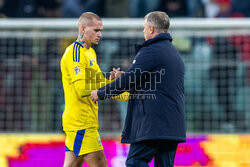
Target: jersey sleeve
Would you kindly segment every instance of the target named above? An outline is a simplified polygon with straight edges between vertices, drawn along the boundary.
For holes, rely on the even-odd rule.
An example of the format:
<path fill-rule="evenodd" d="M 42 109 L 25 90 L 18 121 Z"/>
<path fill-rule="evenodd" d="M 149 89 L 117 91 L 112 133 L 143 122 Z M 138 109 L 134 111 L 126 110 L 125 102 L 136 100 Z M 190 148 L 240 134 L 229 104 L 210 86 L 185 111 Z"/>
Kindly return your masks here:
<path fill-rule="evenodd" d="M 80 57 L 80 50 L 81 46 L 79 44 L 75 43 L 73 47 L 74 48 L 70 50 L 68 54 L 70 54 L 69 58 L 67 59 L 69 60 L 68 67 L 68 71 L 72 80 L 71 80 L 73 83 L 78 80 L 82 80 L 86 79 L 85 74 L 85 70 L 87 67 L 86 59 L 83 58 L 85 57 Z"/>
<path fill-rule="evenodd" d="M 79 96 L 86 96 L 87 93 L 88 95 L 88 91 L 86 91 L 86 70 L 88 67 L 88 65 L 84 56 L 80 56 L 81 52 L 80 51 L 81 47 L 79 44 L 75 43 L 72 50 L 71 48 L 68 52 L 67 69 L 69 76 L 71 79 L 71 83 L 73 83 L 76 91 Z"/>

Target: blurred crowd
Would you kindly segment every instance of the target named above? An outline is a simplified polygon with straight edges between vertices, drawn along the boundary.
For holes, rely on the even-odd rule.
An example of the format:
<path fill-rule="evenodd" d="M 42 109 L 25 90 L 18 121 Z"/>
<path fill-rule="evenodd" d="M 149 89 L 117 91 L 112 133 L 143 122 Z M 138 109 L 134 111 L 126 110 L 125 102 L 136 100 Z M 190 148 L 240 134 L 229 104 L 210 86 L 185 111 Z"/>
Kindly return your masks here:
<path fill-rule="evenodd" d="M 157 10 L 164 11 L 171 17 L 250 17 L 250 0 L 241 0 L 240 3 L 236 0 L 153 0 L 118 0 L 120 1 L 114 0 L 0 0 L 0 17 L 8 17 L 13 18 L 17 17 L 21 18 L 32 17 L 50 17 L 48 18 L 63 17 L 70 18 L 74 17 L 78 18 L 82 12 L 89 11 L 93 12 L 103 17 L 143 17 L 149 12 Z"/>
<path fill-rule="evenodd" d="M 0 130 L 9 131 L 15 130 L 50 131 L 61 131 L 61 114 L 64 108 L 64 102 L 61 81 L 60 67 L 59 62 L 65 48 L 76 39 L 62 40 L 54 37 L 42 38 L 19 38 L 14 36 L 6 38 L 1 36 L 0 40 Z M 212 62 L 204 72 L 200 72 L 201 76 L 197 76 L 196 72 L 198 67 L 187 66 L 186 83 L 187 110 L 196 112 L 189 122 L 193 123 L 198 122 L 191 130 L 214 130 L 218 129 L 218 124 L 213 123 L 214 120 L 220 123 L 224 125 L 232 125 L 241 130 L 245 130 L 244 122 L 250 120 L 250 114 L 246 114 L 248 96 L 245 96 L 245 90 L 250 90 L 250 35 L 235 35 L 228 37 L 224 36 L 203 37 L 205 38 L 196 37 L 188 39 L 183 38 L 179 40 L 177 38 L 173 41 L 183 56 L 187 61 L 199 63 L 207 58 L 207 62 Z M 132 18 L 143 17 L 149 12 L 157 10 L 166 12 L 171 18 L 176 17 L 188 18 L 193 17 L 212 18 L 241 17 L 250 17 L 250 0 L 241 0 L 240 3 L 236 0 L 122 0 L 4 0 L 0 0 L 0 18 L 78 18 L 83 12 L 90 11 L 95 13 L 104 18 L 116 18 L 128 17 Z M 134 56 L 134 44 L 143 42 L 144 39 L 133 39 L 119 38 L 115 39 L 105 38 L 96 49 L 98 55 L 102 55 L 100 59 L 102 71 L 110 71 L 112 66 L 121 67 L 123 71 L 128 67 L 131 62 L 129 58 Z M 102 107 L 101 113 L 101 122 L 103 130 L 112 131 L 120 131 L 120 128 L 125 118 L 127 104 L 113 101 L 108 101 L 105 103 L 101 103 Z M 214 112 L 221 110 L 224 114 L 224 119 L 211 116 Z M 214 82 L 215 93 L 211 96 L 211 91 L 207 89 L 207 85 L 211 85 Z M 190 47 L 182 50 L 180 45 L 184 46 L 182 41 L 190 43 Z M 207 56 L 205 50 L 210 50 L 211 55 Z M 243 95 L 239 97 L 239 87 L 242 91 Z M 241 102 L 242 103 L 236 103 L 238 96 Z M 201 122 L 205 122 L 204 127 L 201 126 Z M 212 97 L 214 101 L 205 98 Z M 209 120 L 212 125 L 206 125 Z M 243 77 L 242 83 L 238 82 Z M 250 129 L 250 122 L 247 127 Z M 220 122 L 225 122 L 228 124 L 224 124 Z M 120 109 L 120 113 L 116 111 Z"/>

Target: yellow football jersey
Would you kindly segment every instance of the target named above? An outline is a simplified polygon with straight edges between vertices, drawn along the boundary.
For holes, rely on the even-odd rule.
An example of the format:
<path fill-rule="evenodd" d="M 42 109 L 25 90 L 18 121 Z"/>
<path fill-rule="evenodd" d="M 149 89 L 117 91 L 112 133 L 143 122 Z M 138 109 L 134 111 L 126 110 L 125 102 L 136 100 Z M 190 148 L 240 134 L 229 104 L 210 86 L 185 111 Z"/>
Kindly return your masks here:
<path fill-rule="evenodd" d="M 103 75 L 97 63 L 95 50 L 91 48 L 87 49 L 81 44 L 77 41 L 76 41 L 68 47 L 65 52 L 61 60 L 61 66 L 62 78 L 65 100 L 65 109 L 63 115 L 63 131 L 71 131 L 80 130 L 88 128 L 99 128 L 98 119 L 98 102 L 94 103 L 90 98 L 90 94 L 92 90 L 96 90 L 102 87 L 111 82 L 111 80 L 106 79 Z"/>

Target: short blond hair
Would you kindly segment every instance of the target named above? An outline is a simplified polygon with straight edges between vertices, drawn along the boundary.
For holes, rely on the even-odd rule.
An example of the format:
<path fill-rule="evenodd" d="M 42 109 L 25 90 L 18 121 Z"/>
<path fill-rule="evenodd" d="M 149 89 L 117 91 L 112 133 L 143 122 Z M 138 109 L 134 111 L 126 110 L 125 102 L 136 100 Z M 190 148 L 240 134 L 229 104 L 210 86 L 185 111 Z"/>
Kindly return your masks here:
<path fill-rule="evenodd" d="M 101 18 L 97 15 L 95 13 L 89 12 L 86 12 L 82 13 L 78 20 L 78 24 L 79 26 L 82 25 L 88 25 L 90 21 L 94 20 L 92 19 L 100 20 L 101 22 Z"/>

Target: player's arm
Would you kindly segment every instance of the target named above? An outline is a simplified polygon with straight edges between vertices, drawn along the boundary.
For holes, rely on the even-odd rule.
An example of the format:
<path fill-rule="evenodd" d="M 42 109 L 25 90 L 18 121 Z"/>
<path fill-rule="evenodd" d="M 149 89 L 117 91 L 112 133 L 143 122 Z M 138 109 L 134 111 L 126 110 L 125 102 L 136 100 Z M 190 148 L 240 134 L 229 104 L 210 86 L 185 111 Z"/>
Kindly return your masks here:
<path fill-rule="evenodd" d="M 78 53 L 74 51 L 73 56 L 68 56 L 70 57 L 74 57 L 74 59 L 68 59 L 67 68 L 67 72 L 68 70 L 71 80 L 71 81 L 74 86 L 75 90 L 79 96 L 80 97 L 82 97 L 89 96 L 91 91 L 94 90 L 98 89 L 103 86 L 105 86 L 105 83 L 102 83 L 96 84 L 95 77 L 96 79 L 96 72 L 94 69 L 88 68 L 88 64 L 87 64 L 85 59 L 80 59 L 82 60 L 76 59 L 75 53 Z"/>
<path fill-rule="evenodd" d="M 93 69 L 89 68 L 84 68 L 86 69 L 83 69 L 84 74 L 83 77 L 85 79 L 81 79 L 74 82 L 74 85 L 77 92 L 80 97 L 83 97 L 90 96 L 90 93 L 94 90 L 96 90 L 108 84 L 112 81 L 105 78 L 101 72 L 97 72 Z"/>
<path fill-rule="evenodd" d="M 112 69 L 114 70 L 110 72 L 110 75 L 114 75 L 109 77 L 111 78 L 108 79 L 104 76 L 99 67 L 98 70 L 100 74 L 99 78 L 98 76 L 97 79 L 97 83 L 105 83 L 104 85 L 102 84 L 101 84 L 99 88 L 95 89 L 95 90 L 99 89 L 104 86 L 112 82 L 116 79 L 123 73 L 125 72 L 121 71 L 120 72 L 120 68 L 115 69 L 115 68 Z M 128 101 L 129 99 L 129 97 L 130 93 L 128 92 L 123 92 L 123 93 L 113 97 L 111 98 L 121 101 Z M 109 79 L 112 78 L 114 79 Z"/>
<path fill-rule="evenodd" d="M 136 85 L 134 84 L 139 82 L 141 77 L 142 77 L 142 72 L 147 72 L 149 71 L 160 63 L 160 61 L 158 58 L 159 56 L 155 54 L 156 53 L 152 50 L 141 50 L 141 54 L 137 55 L 135 58 L 134 62 L 126 71 L 126 72 L 113 82 L 99 89 L 97 93 L 100 100 L 102 100 L 106 98 L 110 98 L 110 96 L 116 96 L 135 86 Z M 130 82 L 133 81 L 135 82 Z"/>
<path fill-rule="evenodd" d="M 116 78 L 112 79 L 107 79 L 99 69 L 100 74 L 101 75 L 97 77 L 97 83 L 99 83 L 97 87 L 95 88 L 97 89 L 93 89 L 91 90 L 95 90 L 99 89 L 104 86 L 114 81 L 115 79 Z M 111 97 L 114 99 L 121 101 L 128 101 L 129 99 L 129 94 L 130 96 L 129 92 L 125 92 L 121 94 L 120 94 L 117 96 Z M 102 83 L 104 84 L 101 84 Z"/>
<path fill-rule="evenodd" d="M 81 73 L 77 74 L 77 71 L 75 71 L 75 75 L 76 74 L 79 75 L 79 79 L 74 82 L 74 85 L 77 92 L 80 97 L 83 97 L 90 96 L 90 93 L 94 90 L 100 89 L 102 87 L 110 83 L 115 80 L 108 79 L 104 76 L 99 67 L 97 70 L 90 68 L 85 68 L 85 66 L 83 65 L 78 65 L 78 66 L 74 68 L 80 68 L 75 70 L 80 70 L 80 72 Z M 126 98 L 124 97 L 117 98 L 121 100 L 124 99 L 126 102 Z"/>

